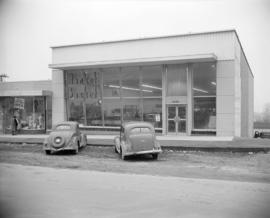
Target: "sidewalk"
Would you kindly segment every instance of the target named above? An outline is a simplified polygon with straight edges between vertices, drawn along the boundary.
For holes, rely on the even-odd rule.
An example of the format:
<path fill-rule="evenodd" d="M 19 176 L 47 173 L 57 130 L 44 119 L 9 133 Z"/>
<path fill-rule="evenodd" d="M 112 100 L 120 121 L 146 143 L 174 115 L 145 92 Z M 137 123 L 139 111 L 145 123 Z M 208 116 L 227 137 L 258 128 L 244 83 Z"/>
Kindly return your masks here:
<path fill-rule="evenodd" d="M 203 136 L 157 136 L 157 139 L 163 148 L 167 149 L 176 150 L 190 150 L 213 151 L 217 151 L 248 152 L 257 152 L 262 151 L 266 152 L 270 151 L 270 139 L 239 138 L 227 137 Z M 22 143 L 43 144 L 44 139 L 49 136 L 45 134 L 43 135 L 0 135 L 0 143 Z M 113 140 L 116 135 L 87 135 L 87 145 L 104 146 L 113 146 L 114 143 Z"/>

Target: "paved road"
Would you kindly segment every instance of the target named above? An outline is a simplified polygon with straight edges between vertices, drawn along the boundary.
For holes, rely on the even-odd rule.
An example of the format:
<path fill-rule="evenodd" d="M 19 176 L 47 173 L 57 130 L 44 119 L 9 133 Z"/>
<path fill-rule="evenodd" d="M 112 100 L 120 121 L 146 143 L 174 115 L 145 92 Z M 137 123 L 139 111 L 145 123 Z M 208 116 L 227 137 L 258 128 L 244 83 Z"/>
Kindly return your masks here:
<path fill-rule="evenodd" d="M 110 173 L 64 169 L 59 169 L 29 166 L 1 163 L 0 168 L 1 175 L 0 180 L 0 189 L 1 217 L 12 218 L 47 218 L 51 217 L 55 218 L 106 217 L 127 217 L 131 218 L 136 217 L 211 217 L 231 217 L 229 218 L 240 217 L 250 218 L 259 217 L 269 217 L 270 211 L 270 184 L 264 183 L 257 183 L 199 179 L 191 179 L 175 177 L 165 177 L 145 175 Z"/>

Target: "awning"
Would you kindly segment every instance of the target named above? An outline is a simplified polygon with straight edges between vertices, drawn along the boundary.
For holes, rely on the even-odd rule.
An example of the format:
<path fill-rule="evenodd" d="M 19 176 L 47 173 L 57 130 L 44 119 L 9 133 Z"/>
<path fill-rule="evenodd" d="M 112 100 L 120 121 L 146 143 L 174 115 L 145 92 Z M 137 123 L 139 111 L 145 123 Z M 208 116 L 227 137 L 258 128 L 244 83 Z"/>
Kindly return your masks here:
<path fill-rule="evenodd" d="M 171 56 L 158 57 L 146 58 L 127 59 L 123 60 L 110 60 L 96 61 L 69 63 L 62 63 L 50 64 L 49 67 L 53 69 L 73 69 L 77 68 L 94 67 L 106 67 L 127 66 L 149 65 L 158 64 L 179 64 L 184 63 L 205 62 L 216 61 L 218 57 L 214 54 L 195 54 L 197 55 L 193 55 Z"/>
<path fill-rule="evenodd" d="M 4 97 L 21 96 L 52 96 L 52 91 L 46 90 L 29 90 L 31 91 L 23 90 L 8 90 L 4 91 L 1 91 L 0 93 L 0 97 Z"/>

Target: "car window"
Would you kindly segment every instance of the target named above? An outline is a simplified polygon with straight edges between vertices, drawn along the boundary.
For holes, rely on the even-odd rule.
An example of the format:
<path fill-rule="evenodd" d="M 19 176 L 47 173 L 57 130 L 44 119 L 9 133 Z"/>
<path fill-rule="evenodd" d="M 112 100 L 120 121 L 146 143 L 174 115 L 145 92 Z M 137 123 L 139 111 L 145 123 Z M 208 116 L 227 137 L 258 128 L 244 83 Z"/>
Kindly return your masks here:
<path fill-rule="evenodd" d="M 130 130 L 130 134 L 146 133 L 151 133 L 151 129 L 146 127 L 135 127 L 137 128 L 133 128 Z"/>
<path fill-rule="evenodd" d="M 140 128 L 133 128 L 130 130 L 130 134 L 136 134 L 141 132 Z"/>
<path fill-rule="evenodd" d="M 144 133 L 151 133 L 151 132 L 150 128 L 141 128 L 141 132 Z"/>
<path fill-rule="evenodd" d="M 57 125 L 55 129 L 58 130 L 70 130 L 71 128 L 71 126 L 69 125 L 58 125 L 58 127 Z"/>

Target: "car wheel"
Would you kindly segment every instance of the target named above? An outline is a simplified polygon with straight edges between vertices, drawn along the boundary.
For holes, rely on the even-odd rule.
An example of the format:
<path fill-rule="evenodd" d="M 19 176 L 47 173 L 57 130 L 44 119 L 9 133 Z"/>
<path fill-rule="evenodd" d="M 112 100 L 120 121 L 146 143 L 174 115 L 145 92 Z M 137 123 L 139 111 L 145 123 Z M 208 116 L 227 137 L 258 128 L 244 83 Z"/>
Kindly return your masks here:
<path fill-rule="evenodd" d="M 45 150 L 46 155 L 50 155 L 51 154 L 51 150 Z"/>
<path fill-rule="evenodd" d="M 124 156 L 122 151 L 122 147 L 120 147 L 120 153 L 119 153 L 121 157 L 122 160 L 125 160 L 125 156 Z"/>
<path fill-rule="evenodd" d="M 74 154 L 77 154 L 79 150 L 79 142 L 78 142 L 76 147 L 74 151 Z"/>
<path fill-rule="evenodd" d="M 123 156 L 123 152 L 121 155 L 121 159 L 124 160 L 126 160 L 126 156 L 124 154 Z"/>
<path fill-rule="evenodd" d="M 153 159 L 156 160 L 158 159 L 158 154 L 152 154 Z"/>

